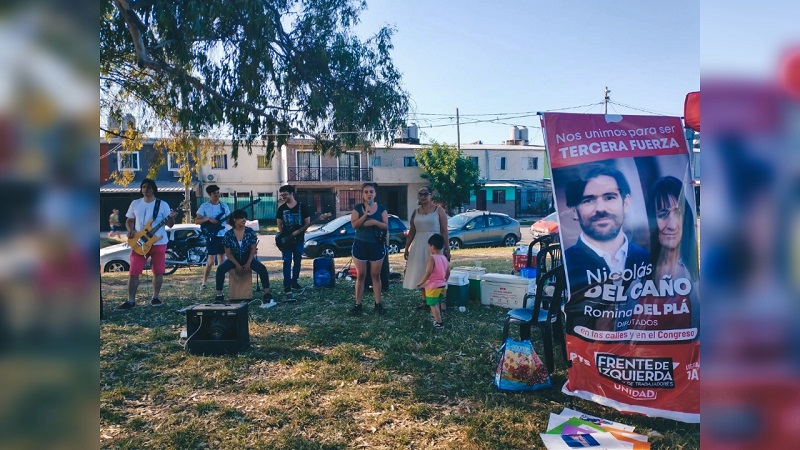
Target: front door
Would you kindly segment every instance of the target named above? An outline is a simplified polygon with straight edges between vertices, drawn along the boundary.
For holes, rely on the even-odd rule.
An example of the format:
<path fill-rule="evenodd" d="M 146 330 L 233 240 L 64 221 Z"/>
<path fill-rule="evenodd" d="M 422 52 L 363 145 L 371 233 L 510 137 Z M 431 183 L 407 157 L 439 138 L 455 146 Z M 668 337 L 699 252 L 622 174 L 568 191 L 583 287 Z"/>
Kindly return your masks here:
<path fill-rule="evenodd" d="M 339 157 L 339 181 L 360 181 L 360 153 L 342 153 Z"/>
<path fill-rule="evenodd" d="M 319 154 L 313 152 L 303 151 L 297 151 L 297 181 L 320 181 L 320 163 Z"/>
<path fill-rule="evenodd" d="M 476 209 L 479 210 L 485 211 L 486 209 L 486 191 L 482 189 L 476 193 Z"/>

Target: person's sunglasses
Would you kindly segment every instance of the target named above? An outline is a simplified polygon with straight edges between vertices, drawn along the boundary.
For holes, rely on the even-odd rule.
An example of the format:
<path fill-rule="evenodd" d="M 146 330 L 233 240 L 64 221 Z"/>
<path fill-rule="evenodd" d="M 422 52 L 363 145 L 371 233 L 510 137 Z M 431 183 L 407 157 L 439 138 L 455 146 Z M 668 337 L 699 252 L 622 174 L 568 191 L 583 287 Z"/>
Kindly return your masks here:
<path fill-rule="evenodd" d="M 416 195 L 421 196 L 428 196 L 431 194 L 429 193 L 419 193 Z"/>

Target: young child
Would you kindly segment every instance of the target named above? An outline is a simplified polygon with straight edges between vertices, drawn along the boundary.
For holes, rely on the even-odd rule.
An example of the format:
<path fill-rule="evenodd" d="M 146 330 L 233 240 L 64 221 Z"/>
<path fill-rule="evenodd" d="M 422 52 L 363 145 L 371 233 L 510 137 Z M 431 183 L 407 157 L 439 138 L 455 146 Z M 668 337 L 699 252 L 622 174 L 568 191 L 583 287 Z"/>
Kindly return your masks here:
<path fill-rule="evenodd" d="M 430 306 L 432 315 L 434 319 L 434 329 L 441 329 L 444 327 L 440 308 L 440 304 L 444 296 L 445 290 L 450 273 L 449 263 L 446 257 L 443 253 L 443 249 L 445 244 L 442 234 L 433 234 L 428 240 L 428 249 L 431 255 L 427 263 L 425 273 L 417 285 L 417 287 L 424 288 L 426 303 Z"/>

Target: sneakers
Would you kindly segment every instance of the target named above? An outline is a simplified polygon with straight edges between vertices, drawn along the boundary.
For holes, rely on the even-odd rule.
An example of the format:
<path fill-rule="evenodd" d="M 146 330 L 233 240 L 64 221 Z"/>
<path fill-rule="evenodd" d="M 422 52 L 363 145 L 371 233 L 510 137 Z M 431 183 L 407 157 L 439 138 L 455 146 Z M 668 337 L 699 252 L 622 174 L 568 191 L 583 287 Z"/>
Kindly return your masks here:
<path fill-rule="evenodd" d="M 385 310 L 382 304 L 383 303 L 376 303 L 374 309 L 375 313 L 381 315 L 385 314 Z"/>
<path fill-rule="evenodd" d="M 292 289 L 291 287 L 287 286 L 285 286 L 284 289 L 284 294 L 290 294 Z"/>
<path fill-rule="evenodd" d="M 277 304 L 271 293 L 265 293 L 262 298 L 261 304 L 258 306 L 261 308 L 270 308 L 276 306 Z"/>
<path fill-rule="evenodd" d="M 305 289 L 301 286 L 296 282 L 295 282 L 291 285 L 291 289 L 294 290 L 302 290 Z"/>
<path fill-rule="evenodd" d="M 161 306 L 164 304 L 157 298 L 153 298 L 150 303 L 152 307 L 153 306 L 155 307 L 159 306 Z"/>
<path fill-rule="evenodd" d="M 362 304 L 356 304 L 349 310 L 349 314 L 353 316 L 357 316 L 362 314 L 363 313 L 363 309 Z"/>
<path fill-rule="evenodd" d="M 439 330 L 444 329 L 444 325 L 443 322 L 434 322 L 433 327 L 435 330 Z"/>
<path fill-rule="evenodd" d="M 224 303 L 224 296 L 220 294 L 215 296 L 214 304 L 219 304 Z"/>
<path fill-rule="evenodd" d="M 135 307 L 135 303 L 131 303 L 127 301 L 124 302 L 115 308 L 119 311 L 127 310 L 131 309 Z"/>

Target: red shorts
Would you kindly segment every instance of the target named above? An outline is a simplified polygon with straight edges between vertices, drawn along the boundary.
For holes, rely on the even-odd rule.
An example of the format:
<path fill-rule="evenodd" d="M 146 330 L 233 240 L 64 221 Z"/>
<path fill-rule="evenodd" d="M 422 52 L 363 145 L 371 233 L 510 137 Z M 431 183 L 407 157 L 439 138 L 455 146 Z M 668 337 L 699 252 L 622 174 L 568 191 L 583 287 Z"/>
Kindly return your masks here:
<path fill-rule="evenodd" d="M 130 268 L 129 275 L 133 276 L 137 276 L 141 274 L 144 268 L 147 257 L 150 257 L 151 261 L 151 269 L 154 275 L 163 275 L 165 272 L 165 256 L 167 245 L 163 244 L 161 245 L 153 245 L 147 256 L 141 256 L 132 250 L 130 256 Z"/>

